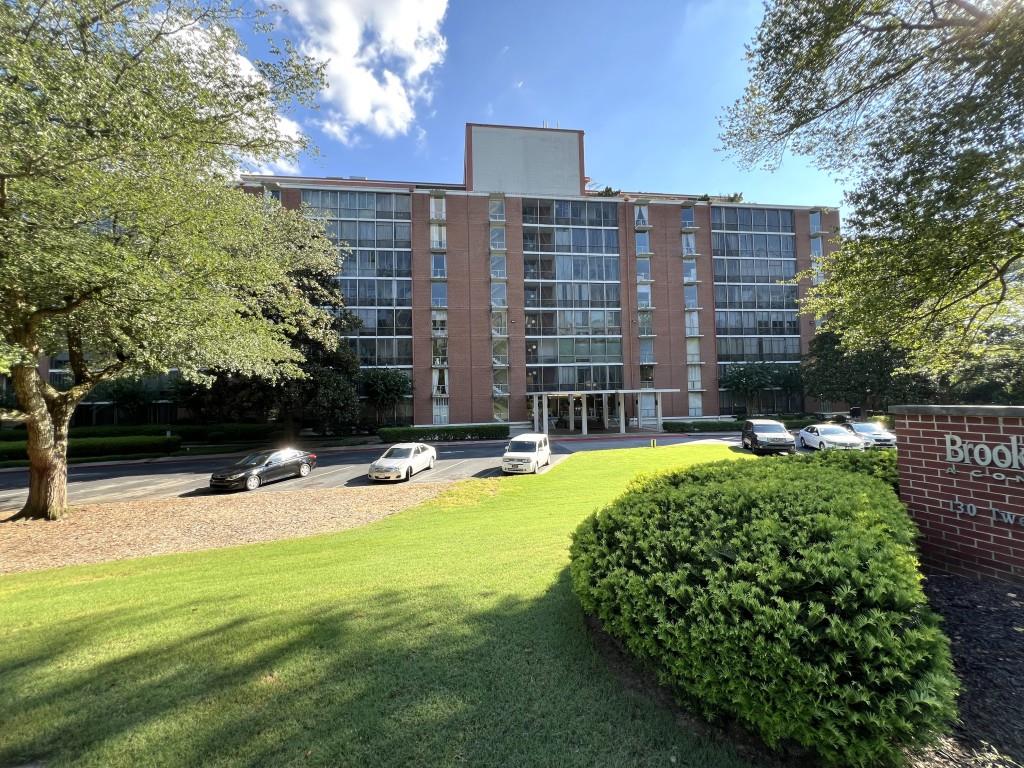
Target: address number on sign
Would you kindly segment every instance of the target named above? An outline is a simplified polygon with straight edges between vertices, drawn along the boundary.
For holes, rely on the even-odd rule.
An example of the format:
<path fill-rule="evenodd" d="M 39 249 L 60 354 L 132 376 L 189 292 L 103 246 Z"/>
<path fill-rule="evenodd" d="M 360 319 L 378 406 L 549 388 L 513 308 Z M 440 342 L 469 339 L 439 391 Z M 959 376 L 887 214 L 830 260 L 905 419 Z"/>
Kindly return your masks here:
<path fill-rule="evenodd" d="M 994 504 L 990 504 L 985 511 L 989 514 L 993 523 L 999 523 L 1024 527 L 1024 514 L 1018 514 L 997 508 Z M 962 501 L 957 496 L 948 502 L 949 508 L 959 519 L 965 516 L 974 518 L 978 515 L 979 508 L 975 503 Z"/>

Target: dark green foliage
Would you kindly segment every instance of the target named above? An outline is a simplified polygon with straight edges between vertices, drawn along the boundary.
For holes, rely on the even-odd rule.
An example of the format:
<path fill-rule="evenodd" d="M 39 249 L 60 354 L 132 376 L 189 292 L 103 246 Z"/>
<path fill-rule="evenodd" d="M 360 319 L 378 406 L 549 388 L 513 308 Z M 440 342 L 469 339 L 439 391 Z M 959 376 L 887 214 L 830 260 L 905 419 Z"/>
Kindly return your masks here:
<path fill-rule="evenodd" d="M 741 430 L 743 422 L 736 420 L 708 420 L 706 421 L 695 421 L 691 422 L 685 421 L 680 422 L 670 421 L 663 422 L 663 428 L 665 432 L 682 433 L 711 432 L 737 432 Z"/>
<path fill-rule="evenodd" d="M 801 455 L 800 459 L 811 464 L 867 475 L 881 480 L 898 492 L 897 449 L 873 449 L 865 451 L 819 451 Z"/>
<path fill-rule="evenodd" d="M 954 718 L 956 684 L 947 640 L 921 589 L 914 545 L 915 529 L 895 495 L 878 480 L 818 464 L 768 460 L 716 463 L 640 479 L 626 494 L 585 521 L 574 534 L 571 549 L 573 586 L 586 612 L 593 615 L 634 654 L 649 663 L 683 703 L 711 718 L 734 718 L 774 747 L 794 743 L 816 750 L 828 764 L 859 766 L 898 765 L 903 749 L 927 743 Z"/>
<path fill-rule="evenodd" d="M 179 436 L 138 435 L 134 436 L 78 438 L 69 438 L 68 458 L 76 458 L 119 455 L 172 453 L 180 448 L 181 440 Z M 13 441 L 9 440 L 0 442 L 0 460 L 12 460 L 27 459 L 25 440 Z"/>
<path fill-rule="evenodd" d="M 503 439 L 509 437 L 509 428 L 507 424 L 488 424 L 484 425 L 462 426 L 402 427 L 383 427 L 378 432 L 382 441 L 386 443 L 422 441 L 445 441 L 487 439 Z"/>
<path fill-rule="evenodd" d="M 392 421 L 396 418 L 397 405 L 411 392 L 411 383 L 407 374 L 400 369 L 378 368 L 370 368 L 359 372 L 359 384 L 369 404 L 376 410 L 377 423 L 381 422 L 388 411 L 392 413 Z"/>
<path fill-rule="evenodd" d="M 113 438 L 117 439 L 136 436 L 163 436 L 168 432 L 188 443 L 215 443 L 272 440 L 283 435 L 283 428 L 277 424 L 227 424 L 124 425 L 119 426 L 75 427 L 70 429 L 70 436 L 73 440 L 81 438 Z M 3 430 L 0 434 L 0 441 L 11 440 L 25 441 L 25 429 Z"/>

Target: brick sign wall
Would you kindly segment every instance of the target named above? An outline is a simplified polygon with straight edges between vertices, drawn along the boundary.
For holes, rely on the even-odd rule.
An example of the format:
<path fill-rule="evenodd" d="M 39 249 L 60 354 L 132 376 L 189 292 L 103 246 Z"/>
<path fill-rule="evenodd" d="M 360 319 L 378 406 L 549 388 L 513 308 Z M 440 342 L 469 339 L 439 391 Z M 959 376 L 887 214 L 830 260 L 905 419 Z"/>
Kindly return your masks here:
<path fill-rule="evenodd" d="M 919 544 L 924 561 L 935 568 L 949 572 L 997 578 L 1010 581 L 1024 581 L 1024 407 L 980 406 L 898 406 L 889 409 L 895 418 L 899 455 L 900 495 L 920 529 Z"/>

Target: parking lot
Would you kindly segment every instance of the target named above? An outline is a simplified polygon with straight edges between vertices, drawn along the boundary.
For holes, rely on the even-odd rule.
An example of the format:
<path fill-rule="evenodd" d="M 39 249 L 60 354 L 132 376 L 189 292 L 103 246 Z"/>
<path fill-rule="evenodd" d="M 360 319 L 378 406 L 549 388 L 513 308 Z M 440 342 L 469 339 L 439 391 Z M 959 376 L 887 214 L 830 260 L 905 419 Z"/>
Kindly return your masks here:
<path fill-rule="evenodd" d="M 69 471 L 69 499 L 72 504 L 99 502 L 199 496 L 210 494 L 208 483 L 211 471 L 233 462 L 235 458 L 207 457 L 192 459 L 174 459 L 100 466 L 70 466 Z M 361 486 L 369 484 L 366 473 L 369 464 L 383 452 L 384 445 L 364 448 L 319 451 L 317 467 L 307 478 L 274 482 L 260 488 L 252 493 L 274 493 L 292 490 Z M 411 482 L 451 482 L 474 477 L 494 477 L 501 474 L 499 467 L 505 441 L 437 445 L 438 459 L 434 469 L 417 474 Z M 552 468 L 574 452 L 649 446 L 652 437 L 656 437 L 660 446 L 706 441 L 738 446 L 739 437 L 691 437 L 662 434 L 622 438 L 597 436 L 589 439 L 552 440 Z M 28 474 L 26 468 L 0 472 L 0 513 L 16 511 L 24 501 L 27 492 Z"/>

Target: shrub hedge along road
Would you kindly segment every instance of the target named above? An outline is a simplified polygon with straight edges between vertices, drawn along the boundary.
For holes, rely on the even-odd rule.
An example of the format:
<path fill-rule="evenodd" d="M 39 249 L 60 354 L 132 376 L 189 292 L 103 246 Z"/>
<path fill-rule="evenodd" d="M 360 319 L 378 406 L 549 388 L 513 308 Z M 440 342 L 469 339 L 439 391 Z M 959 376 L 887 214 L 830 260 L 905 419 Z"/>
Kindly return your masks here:
<path fill-rule="evenodd" d="M 575 532 L 571 548 L 573 586 L 584 607 L 634 654 L 648 662 L 685 705 L 711 718 L 735 718 L 774 747 L 795 743 L 814 750 L 829 764 L 859 766 L 899 765 L 904 748 L 926 744 L 952 720 L 957 682 L 952 672 L 949 644 L 922 592 L 915 554 L 913 525 L 893 492 L 878 480 L 808 461 L 718 462 L 635 481 L 625 495 L 584 521 Z"/>

